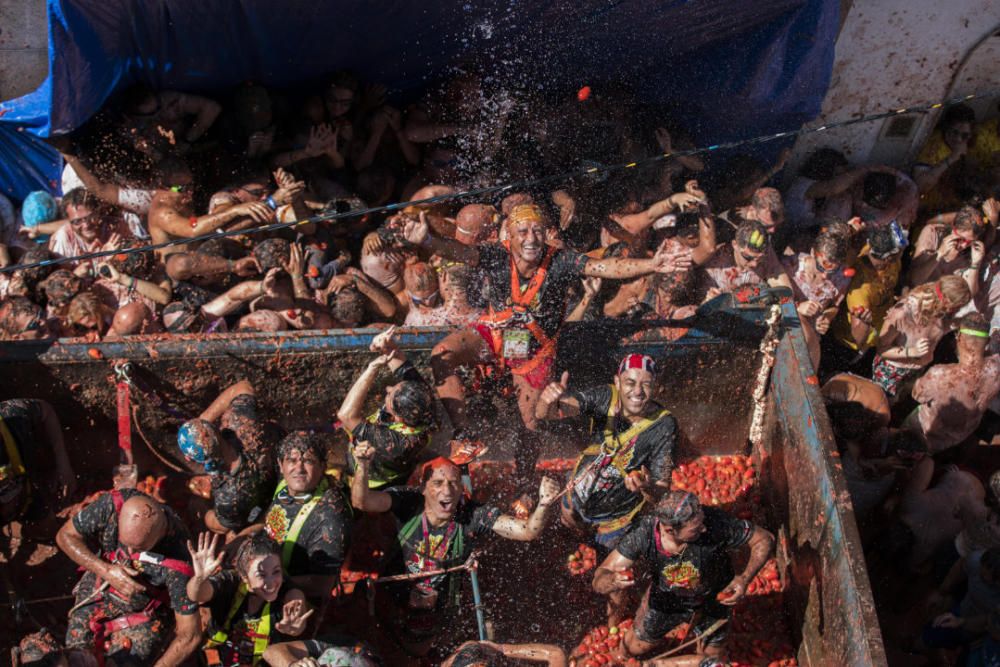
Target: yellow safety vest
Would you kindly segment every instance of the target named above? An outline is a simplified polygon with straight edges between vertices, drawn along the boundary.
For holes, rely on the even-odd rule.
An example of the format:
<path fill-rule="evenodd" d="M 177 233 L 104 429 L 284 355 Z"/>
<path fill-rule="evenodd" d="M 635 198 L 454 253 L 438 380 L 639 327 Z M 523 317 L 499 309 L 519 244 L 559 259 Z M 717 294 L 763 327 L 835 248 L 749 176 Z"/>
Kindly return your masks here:
<path fill-rule="evenodd" d="M 270 602 L 265 602 L 259 619 L 254 622 L 247 622 L 247 629 L 249 634 L 253 639 L 253 665 L 257 665 L 261 659 L 262 655 L 269 645 L 271 627 L 270 610 Z M 228 635 L 232 621 L 248 594 L 248 589 L 245 583 L 241 582 L 234 598 L 226 619 L 222 627 L 209 638 L 204 648 L 211 649 L 229 643 Z M 233 648 L 238 651 L 238 647 Z"/>

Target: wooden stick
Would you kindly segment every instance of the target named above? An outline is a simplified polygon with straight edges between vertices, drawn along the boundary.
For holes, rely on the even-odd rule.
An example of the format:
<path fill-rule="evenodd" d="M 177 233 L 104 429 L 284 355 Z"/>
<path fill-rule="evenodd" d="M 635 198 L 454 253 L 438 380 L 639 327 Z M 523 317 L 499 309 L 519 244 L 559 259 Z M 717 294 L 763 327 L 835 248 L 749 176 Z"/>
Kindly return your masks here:
<path fill-rule="evenodd" d="M 675 655 L 683 649 L 702 640 L 715 632 L 728 622 L 728 619 L 719 619 L 705 630 L 702 634 L 696 636 L 692 639 L 687 641 L 668 651 L 656 656 L 650 660 L 650 662 Z"/>

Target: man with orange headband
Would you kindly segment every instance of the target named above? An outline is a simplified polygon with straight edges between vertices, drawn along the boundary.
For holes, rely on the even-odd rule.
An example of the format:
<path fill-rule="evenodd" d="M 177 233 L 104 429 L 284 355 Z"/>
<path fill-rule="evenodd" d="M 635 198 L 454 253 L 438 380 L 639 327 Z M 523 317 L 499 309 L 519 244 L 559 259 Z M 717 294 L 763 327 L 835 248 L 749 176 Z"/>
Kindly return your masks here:
<path fill-rule="evenodd" d="M 397 536 L 387 554 L 385 575 L 429 573 L 427 577 L 404 581 L 386 588 L 392 603 L 381 607 L 388 629 L 408 653 L 415 656 L 426 655 L 441 629 L 445 627 L 456 609 L 462 571 L 441 574 L 440 570 L 463 564 L 491 531 L 505 538 L 518 541 L 532 541 L 539 536 L 544 526 L 546 513 L 559 491 L 558 483 L 546 476 L 541 480 L 537 507 L 529 517 L 522 519 L 502 514 L 500 508 L 471 501 L 463 493 L 460 467 L 447 458 L 439 457 L 424 464 L 421 474 L 421 488 L 391 487 L 383 491 L 370 488 L 368 476 L 376 451 L 368 442 L 359 442 L 353 451 L 356 467 L 351 488 L 352 505 L 360 511 L 380 513 L 391 512 L 396 520 Z"/>
<path fill-rule="evenodd" d="M 465 245 L 430 235 L 425 220 L 407 222 L 403 235 L 410 244 L 427 247 L 433 253 L 480 268 L 490 278 L 485 295 L 489 310 L 472 328 L 452 334 L 439 343 L 433 351 L 432 363 L 438 394 L 451 420 L 455 434 L 460 437 L 466 425 L 464 393 L 461 381 L 456 372 L 460 366 L 489 362 L 511 372 L 518 397 L 518 405 L 527 433 L 536 431 L 535 405 L 548 382 L 556 351 L 559 330 L 566 317 L 566 300 L 570 287 L 577 284 L 582 276 L 622 279 L 688 269 L 691 263 L 691 251 L 668 251 L 662 248 L 651 258 L 592 259 L 567 249 L 558 249 L 545 243 L 548 224 L 539 207 L 533 204 L 521 204 L 512 208 L 505 222 L 509 239 L 502 244 Z M 516 458 L 518 474 L 526 477 L 537 455 L 538 439 L 523 432 Z"/>
<path fill-rule="evenodd" d="M 917 435 L 927 446 L 930 452 L 935 453 L 967 441 L 975 432 L 991 402 L 1000 392 L 1000 357 L 986 354 L 989 343 L 989 323 L 981 313 L 971 313 L 960 320 L 956 340 L 958 363 L 933 365 L 915 384 L 911 395 L 920 404 L 905 420 L 903 428 Z"/>

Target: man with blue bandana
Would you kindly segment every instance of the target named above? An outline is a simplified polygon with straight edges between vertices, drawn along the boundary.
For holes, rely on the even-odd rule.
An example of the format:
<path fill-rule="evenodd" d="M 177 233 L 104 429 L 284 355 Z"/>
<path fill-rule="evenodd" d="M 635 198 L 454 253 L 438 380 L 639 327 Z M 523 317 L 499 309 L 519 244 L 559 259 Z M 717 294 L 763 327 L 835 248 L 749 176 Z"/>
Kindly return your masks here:
<path fill-rule="evenodd" d="M 254 387 L 244 380 L 229 387 L 197 418 L 184 423 L 178 431 L 178 447 L 187 461 L 201 467 L 209 477 L 214 508 L 205 515 L 206 527 L 217 533 L 237 532 L 261 518 L 263 510 L 268 506 L 276 484 L 274 456 L 274 443 L 267 438 L 262 424 L 257 416 Z"/>

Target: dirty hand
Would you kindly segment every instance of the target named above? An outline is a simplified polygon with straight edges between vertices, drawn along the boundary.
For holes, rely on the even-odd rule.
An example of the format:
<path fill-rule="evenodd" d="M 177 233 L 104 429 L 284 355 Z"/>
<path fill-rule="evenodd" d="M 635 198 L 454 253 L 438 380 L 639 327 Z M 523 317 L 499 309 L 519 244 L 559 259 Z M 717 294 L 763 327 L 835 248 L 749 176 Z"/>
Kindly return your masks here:
<path fill-rule="evenodd" d="M 871 310 L 868 307 L 860 306 L 851 311 L 851 315 L 866 325 L 871 326 L 873 322 L 873 318 Z"/>
<path fill-rule="evenodd" d="M 378 234 L 373 232 L 369 234 L 364 238 L 362 246 L 362 255 L 374 255 L 383 252 L 386 248 L 384 241 Z"/>
<path fill-rule="evenodd" d="M 284 603 L 282 610 L 282 620 L 274 626 L 276 629 L 283 634 L 291 636 L 298 636 L 305 630 L 308 619 L 314 612 L 305 600 L 297 599 Z"/>
<path fill-rule="evenodd" d="M 540 482 L 539 491 L 539 501 L 538 505 L 540 508 L 550 506 L 554 501 L 556 497 L 561 491 L 560 485 L 555 480 L 545 475 Z"/>
<path fill-rule="evenodd" d="M 815 316 L 821 312 L 821 307 L 817 302 L 807 300 L 798 304 L 797 309 L 800 316 L 810 318 Z"/>
<path fill-rule="evenodd" d="M 356 463 L 359 465 L 367 465 L 372 461 L 376 453 L 375 448 L 367 441 L 359 441 L 355 446 L 352 453 Z"/>
<path fill-rule="evenodd" d="M 117 283 L 121 275 L 117 269 L 109 263 L 103 263 L 98 266 L 98 276 L 105 278 Z M 105 273 L 111 274 L 106 276 Z"/>
<path fill-rule="evenodd" d="M 303 252 L 301 246 L 294 242 L 290 246 L 289 258 L 287 262 L 282 262 L 282 268 L 292 277 L 303 276 Z"/>
<path fill-rule="evenodd" d="M 113 232 L 106 243 L 101 247 L 101 251 L 108 251 L 117 250 L 121 248 L 123 244 L 123 238 L 119 233 Z"/>
<path fill-rule="evenodd" d="M 376 356 L 373 360 L 369 362 L 368 368 L 372 370 L 378 370 L 384 367 L 388 366 L 389 362 L 396 358 L 397 354 L 397 350 L 393 349 L 390 352 Z"/>
<path fill-rule="evenodd" d="M 582 279 L 582 283 L 585 295 L 592 299 L 597 296 L 600 291 L 602 284 L 602 278 L 594 276 L 596 277 L 586 277 Z"/>
<path fill-rule="evenodd" d="M 959 237 L 950 234 L 943 239 L 937 251 L 936 256 L 938 261 L 950 261 L 954 259 L 960 250 L 959 245 L 960 240 Z"/>
<path fill-rule="evenodd" d="M 924 357 L 931 349 L 930 340 L 927 338 L 921 338 L 916 342 L 911 350 L 912 356 L 917 357 Z"/>
<path fill-rule="evenodd" d="M 719 593 L 717 598 L 720 603 L 726 606 L 734 606 L 746 595 L 746 585 L 741 577 L 737 576 Z"/>
<path fill-rule="evenodd" d="M 982 209 L 984 214 L 988 220 L 989 224 L 996 225 L 1000 216 L 1000 201 L 992 197 L 983 202 Z"/>
<path fill-rule="evenodd" d="M 233 273 L 239 277 L 249 277 L 258 274 L 260 270 L 255 257 L 249 256 L 238 259 L 233 262 Z"/>
<path fill-rule="evenodd" d="M 636 582 L 631 567 L 627 568 L 628 569 L 617 571 L 611 571 L 612 577 L 611 583 L 614 590 L 622 590 L 634 586 Z"/>
<path fill-rule="evenodd" d="M 403 229 L 403 236 L 406 241 L 412 245 L 418 246 L 424 244 L 429 237 L 429 231 L 425 212 L 421 211 L 419 216 L 419 220 L 408 219 L 404 224 Z"/>
<path fill-rule="evenodd" d="M 815 332 L 822 336 L 827 333 L 832 322 L 831 317 L 827 315 L 824 315 L 817 318 L 814 324 Z"/>
<path fill-rule="evenodd" d="M 707 201 L 707 194 L 700 188 L 698 180 L 692 180 L 685 182 L 685 192 L 690 195 L 696 197 L 701 202 Z"/>
<path fill-rule="evenodd" d="M 632 471 L 627 474 L 624 480 L 624 484 L 629 491 L 633 493 L 641 493 L 652 485 L 652 479 L 647 467 L 644 465 L 638 470 Z"/>
<path fill-rule="evenodd" d="M 564 371 L 559 382 L 552 382 L 544 389 L 540 399 L 545 405 L 551 405 L 558 402 L 568 389 L 569 371 Z"/>
<path fill-rule="evenodd" d="M 273 193 L 272 198 L 276 204 L 283 205 L 291 202 L 296 197 L 302 194 L 305 190 L 306 184 L 302 181 L 294 181 L 288 185 L 280 187 Z"/>
<path fill-rule="evenodd" d="M 393 325 L 384 331 L 374 336 L 370 344 L 369 351 L 379 354 L 386 354 L 396 350 L 397 346 L 393 338 L 397 326 Z"/>
<path fill-rule="evenodd" d="M 118 564 L 108 564 L 99 576 L 128 599 L 144 591 L 145 587 L 133 579 L 133 574 L 130 570 L 123 566 Z"/>
<path fill-rule="evenodd" d="M 671 273 L 677 271 L 687 271 L 692 265 L 692 252 L 689 248 L 676 249 L 669 247 L 666 240 L 660 247 L 653 259 L 653 263 L 654 271 L 658 273 Z"/>
<path fill-rule="evenodd" d="M 304 151 L 308 156 L 315 157 L 321 155 L 332 147 L 336 147 L 336 134 L 329 124 L 324 124 L 312 126 Z"/>
<path fill-rule="evenodd" d="M 683 192 L 672 195 L 669 200 L 673 206 L 673 211 L 684 211 L 696 208 L 703 203 L 704 199 L 688 192 Z"/>
<path fill-rule="evenodd" d="M 189 539 L 186 545 L 192 558 L 192 565 L 195 577 L 201 580 L 205 580 L 221 566 L 224 556 L 222 552 L 216 553 L 219 537 L 218 533 L 212 533 L 204 531 L 199 534 L 197 549 Z"/>
<path fill-rule="evenodd" d="M 284 169 L 279 167 L 272 174 L 275 181 L 279 188 L 288 187 L 295 183 L 296 181 L 295 177 Z"/>
<path fill-rule="evenodd" d="M 235 217 L 249 217 L 254 221 L 260 223 L 268 222 L 272 219 L 274 212 L 266 203 L 258 201 L 247 202 L 237 205 L 230 209 Z"/>

